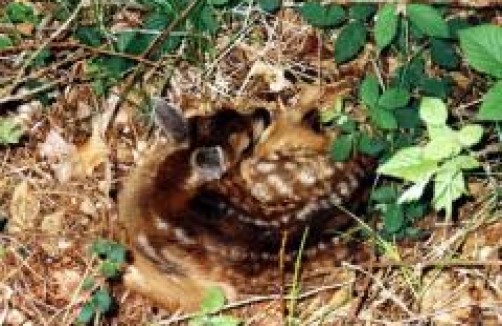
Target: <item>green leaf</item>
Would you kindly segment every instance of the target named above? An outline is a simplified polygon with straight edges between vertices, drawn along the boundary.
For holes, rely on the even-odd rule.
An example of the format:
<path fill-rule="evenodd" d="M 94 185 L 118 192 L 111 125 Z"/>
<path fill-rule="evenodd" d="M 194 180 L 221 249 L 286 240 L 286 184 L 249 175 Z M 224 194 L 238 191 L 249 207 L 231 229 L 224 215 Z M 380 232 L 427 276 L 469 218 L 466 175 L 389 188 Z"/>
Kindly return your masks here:
<path fill-rule="evenodd" d="M 261 9 L 267 12 L 272 13 L 276 12 L 280 7 L 281 5 L 282 0 L 259 0 L 258 2 Z"/>
<path fill-rule="evenodd" d="M 9 37 L 8 36 L 0 35 L 0 50 L 3 49 L 7 48 L 12 46 L 13 44 Z"/>
<path fill-rule="evenodd" d="M 48 63 L 51 56 L 51 53 L 49 49 L 48 48 L 44 48 L 39 52 L 30 64 L 30 67 L 34 67 L 34 68 L 46 66 Z"/>
<path fill-rule="evenodd" d="M 389 109 L 394 109 L 403 107 L 407 105 L 410 100 L 411 96 L 408 90 L 404 88 L 397 87 L 393 87 L 386 90 L 380 97 L 378 101 L 378 104 L 383 107 Z"/>
<path fill-rule="evenodd" d="M 462 149 L 461 144 L 457 140 L 456 134 L 453 134 L 453 137 L 436 137 L 430 140 L 425 146 L 423 152 L 424 157 L 427 159 L 438 161 L 458 155 Z"/>
<path fill-rule="evenodd" d="M 398 16 L 395 4 L 387 4 L 378 11 L 377 18 L 374 29 L 376 45 L 381 49 L 382 49 L 388 46 L 396 36 L 398 27 Z"/>
<path fill-rule="evenodd" d="M 201 303 L 201 307 L 200 308 L 202 313 L 207 314 L 216 313 L 224 307 L 226 300 L 225 295 L 222 289 L 218 286 L 214 286 L 208 288 L 203 299 Z"/>
<path fill-rule="evenodd" d="M 95 311 L 94 310 L 94 306 L 91 302 L 87 302 L 89 303 L 84 304 L 81 309 L 78 316 L 77 317 L 76 322 L 80 324 L 89 324 L 94 316 Z"/>
<path fill-rule="evenodd" d="M 382 152 L 386 147 L 386 143 L 382 140 L 377 138 L 372 138 L 367 135 L 363 133 L 363 134 L 360 135 L 358 144 L 358 148 L 361 153 L 372 156 L 378 156 L 378 154 Z"/>
<path fill-rule="evenodd" d="M 24 132 L 20 124 L 11 118 L 0 118 L 0 145 L 12 144 L 18 144 Z"/>
<path fill-rule="evenodd" d="M 215 6 L 219 6 L 227 4 L 230 1 L 228 0 L 206 0 L 208 4 L 215 5 Z"/>
<path fill-rule="evenodd" d="M 126 255 L 126 251 L 124 247 L 121 245 L 116 243 L 112 243 L 110 246 L 109 253 L 108 251 L 107 259 L 114 263 L 120 264 L 125 262 Z"/>
<path fill-rule="evenodd" d="M 109 311 L 111 307 L 112 301 L 112 299 L 110 295 L 107 290 L 101 289 L 100 288 L 92 297 L 92 301 L 97 310 L 98 310 L 102 313 L 105 313 Z"/>
<path fill-rule="evenodd" d="M 81 43 L 94 47 L 98 47 L 102 42 L 103 36 L 104 36 L 102 32 L 98 27 L 92 26 L 78 26 L 75 32 L 75 36 Z"/>
<path fill-rule="evenodd" d="M 335 61 L 338 63 L 343 63 L 353 58 L 361 51 L 364 46 L 366 41 L 367 33 L 365 26 L 361 22 L 357 21 L 352 21 L 345 26 L 341 31 L 336 40 L 334 47 L 335 47 L 334 51 Z"/>
<path fill-rule="evenodd" d="M 378 7 L 374 4 L 368 3 L 358 3 L 356 4 L 352 4 L 349 8 L 349 17 L 363 22 L 366 21 L 371 18 L 376 11 Z"/>
<path fill-rule="evenodd" d="M 464 178 L 462 172 L 450 165 L 444 164 L 437 172 L 434 181 L 434 195 L 433 204 L 436 211 L 443 209 L 446 211 L 447 220 L 451 218 L 453 209 L 453 203 L 463 195 L 467 193 Z"/>
<path fill-rule="evenodd" d="M 481 165 L 475 158 L 469 155 L 460 155 L 458 156 L 453 158 L 447 163 L 450 165 L 454 166 L 455 169 L 460 170 L 470 170 L 479 168 Z"/>
<path fill-rule="evenodd" d="M 447 98 L 450 91 L 450 85 L 446 79 L 440 79 L 428 77 L 424 77 L 420 80 L 420 84 L 419 86 L 425 96 L 434 97 L 445 99 Z"/>
<path fill-rule="evenodd" d="M 392 204 L 387 207 L 385 212 L 383 222 L 384 220 L 384 227 L 386 231 L 392 234 L 397 232 L 401 230 L 405 223 L 404 215 L 403 211 L 402 206 L 396 204 Z"/>
<path fill-rule="evenodd" d="M 91 277 L 87 277 L 83 280 L 82 284 L 82 288 L 84 291 L 88 291 L 92 289 L 95 285 L 95 280 Z"/>
<path fill-rule="evenodd" d="M 223 315 L 221 316 L 213 316 L 209 317 L 209 325 L 214 326 L 237 326 L 241 324 L 241 322 L 238 318 L 231 316 L 227 316 Z"/>
<path fill-rule="evenodd" d="M 102 275 L 108 279 L 116 278 L 119 274 L 119 268 L 116 263 L 114 263 L 110 261 L 103 261 L 100 266 L 100 270 Z"/>
<path fill-rule="evenodd" d="M 27 22 L 34 23 L 36 22 L 35 13 L 31 5 L 21 2 L 11 2 L 5 7 L 5 12 L 7 16 L 12 23 L 23 23 Z"/>
<path fill-rule="evenodd" d="M 334 160 L 338 162 L 345 161 L 349 158 L 352 152 L 353 146 L 353 136 L 351 135 L 340 135 L 333 143 L 333 144 L 331 152 L 331 156 Z"/>
<path fill-rule="evenodd" d="M 413 182 L 417 183 L 429 178 L 437 169 L 437 161 L 424 158 L 423 149 L 419 147 L 407 147 L 399 150 L 386 162 L 378 168 L 377 172 L 381 174 L 391 176 Z"/>
<path fill-rule="evenodd" d="M 502 78 L 502 28 L 494 25 L 482 25 L 476 27 L 465 29 L 460 32 L 460 42 L 462 50 L 465 54 L 469 64 L 479 71 L 498 78 Z"/>
<path fill-rule="evenodd" d="M 393 112 L 377 107 L 373 108 L 368 111 L 370 116 L 371 121 L 378 127 L 384 130 L 392 130 L 397 129 L 398 126 L 397 121 L 393 113 Z"/>
<path fill-rule="evenodd" d="M 458 68 L 460 63 L 460 59 L 457 53 L 454 48 L 453 43 L 439 39 L 431 39 L 431 57 L 432 61 L 442 68 L 449 69 L 453 69 Z"/>
<path fill-rule="evenodd" d="M 421 123 L 419 116 L 418 108 L 414 107 L 403 107 L 405 108 L 401 108 L 397 109 L 393 112 L 398 122 L 399 127 L 404 128 L 417 128 Z"/>
<path fill-rule="evenodd" d="M 469 23 L 466 18 L 458 17 L 456 17 L 451 19 L 447 22 L 450 31 L 450 35 L 455 39 L 458 39 L 460 31 L 472 26 Z"/>
<path fill-rule="evenodd" d="M 446 125 L 434 125 L 428 124 L 427 127 L 428 134 L 430 139 L 441 138 L 446 138 L 456 140 L 457 138 L 457 132 L 453 130 L 450 126 Z"/>
<path fill-rule="evenodd" d="M 391 86 L 396 86 L 404 88 L 410 90 L 414 87 L 419 86 L 421 82 L 425 76 L 425 61 L 420 57 L 416 57 L 407 64 L 400 67 L 396 70 L 395 77 L 392 79 Z"/>
<path fill-rule="evenodd" d="M 94 241 L 92 245 L 91 246 L 91 252 L 98 255 L 108 255 L 109 251 L 110 251 L 111 243 L 110 241 L 103 239 L 99 239 L 95 241 Z"/>
<path fill-rule="evenodd" d="M 335 27 L 340 25 L 345 19 L 345 11 L 341 6 L 336 4 L 322 5 L 320 3 L 313 1 L 304 3 L 299 10 L 302 17 L 311 25 L 315 27 L 324 28 Z"/>
<path fill-rule="evenodd" d="M 197 30 L 201 32 L 206 32 L 213 35 L 217 32 L 220 26 L 217 19 L 217 15 L 215 10 L 212 6 L 205 4 L 199 6 L 194 10 L 190 16 L 190 20 Z"/>
<path fill-rule="evenodd" d="M 433 7 L 429 5 L 421 4 L 410 4 L 406 6 L 407 10 L 407 14 L 412 23 L 420 29 L 424 33 L 429 36 L 434 37 L 445 38 L 449 36 L 449 30 L 448 26 L 446 22 L 441 16 L 439 12 Z"/>
<path fill-rule="evenodd" d="M 321 110 L 320 115 L 320 119 L 322 124 L 325 124 L 332 123 L 336 118 L 340 117 L 344 105 L 342 97 L 338 96 L 339 97 L 336 97 L 335 101 L 332 106 L 323 110 Z"/>
<path fill-rule="evenodd" d="M 398 203 L 401 204 L 408 202 L 412 202 L 418 200 L 423 194 L 426 186 L 429 182 L 430 181 L 430 177 L 428 178 L 423 180 L 415 184 L 414 184 L 403 192 L 399 198 Z"/>
<path fill-rule="evenodd" d="M 488 91 L 483 97 L 483 102 L 479 111 L 477 115 L 477 120 L 486 121 L 502 121 L 502 81 L 498 81 L 495 85 L 491 87 Z"/>
<path fill-rule="evenodd" d="M 380 186 L 371 192 L 371 200 L 382 204 L 389 204 L 395 202 L 397 198 L 397 190 L 392 186 Z"/>
<path fill-rule="evenodd" d="M 482 126 L 473 124 L 472 124 L 462 127 L 460 131 L 459 129 L 458 135 L 458 139 L 461 144 L 465 147 L 468 148 L 473 146 L 479 143 L 483 135 L 484 130 Z"/>
<path fill-rule="evenodd" d="M 362 102 L 366 105 L 371 108 L 377 104 L 380 94 L 380 86 L 376 77 L 372 74 L 368 74 L 363 81 L 360 86 L 359 91 L 359 97 Z"/>
<path fill-rule="evenodd" d="M 190 319 L 188 325 L 189 326 L 212 326 L 210 323 L 210 316 L 203 315 L 201 316 L 196 316 Z"/>
<path fill-rule="evenodd" d="M 441 126 L 446 124 L 447 119 L 448 115 L 448 111 L 443 101 L 437 98 L 424 97 L 421 102 L 419 111 L 421 119 L 428 125 Z"/>

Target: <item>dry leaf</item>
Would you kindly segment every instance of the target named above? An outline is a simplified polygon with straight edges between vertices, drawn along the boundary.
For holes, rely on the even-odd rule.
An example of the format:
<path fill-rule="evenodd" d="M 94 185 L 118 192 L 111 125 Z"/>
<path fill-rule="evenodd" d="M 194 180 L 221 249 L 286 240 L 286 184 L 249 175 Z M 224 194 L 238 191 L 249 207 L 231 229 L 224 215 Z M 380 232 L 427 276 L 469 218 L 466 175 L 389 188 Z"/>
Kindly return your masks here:
<path fill-rule="evenodd" d="M 14 190 L 10 205 L 10 216 L 8 226 L 8 230 L 11 232 L 17 232 L 34 226 L 34 222 L 40 211 L 40 203 L 38 199 L 29 188 L 28 182 L 25 180 L 18 184 Z"/>
<path fill-rule="evenodd" d="M 74 145 L 66 141 L 56 130 L 52 129 L 47 135 L 44 143 L 39 146 L 39 152 L 42 157 L 45 157 L 51 160 L 60 160 L 64 157 L 70 156 L 74 153 L 76 149 Z"/>
<path fill-rule="evenodd" d="M 19 23 L 15 25 L 16 30 L 21 34 L 24 36 L 31 36 L 33 33 L 34 29 L 34 25 L 31 23 Z"/>
<path fill-rule="evenodd" d="M 79 208 L 81 212 L 87 215 L 92 217 L 96 217 L 98 213 L 98 212 L 95 205 L 94 204 L 89 198 L 85 198 L 80 204 Z"/>
<path fill-rule="evenodd" d="M 269 86 L 270 90 L 274 92 L 279 92 L 291 86 L 291 83 L 285 78 L 284 69 L 280 67 L 265 63 L 261 61 L 255 62 L 250 71 L 250 77 L 255 76 L 262 76 Z"/>
<path fill-rule="evenodd" d="M 65 214 L 64 210 L 60 210 L 45 216 L 43 218 L 40 226 L 41 230 L 53 235 L 59 234 L 62 229 L 63 223 L 63 219 Z"/>
<path fill-rule="evenodd" d="M 82 275 L 78 271 L 71 269 L 67 269 L 65 270 L 58 270 L 54 271 L 53 276 L 58 286 L 57 296 L 68 301 L 72 300 L 75 293 L 79 288 L 79 286 L 82 280 Z M 85 295 L 83 294 L 78 297 L 76 302 L 80 302 L 85 299 Z"/>
<path fill-rule="evenodd" d="M 93 128 L 93 133 L 86 143 L 79 147 L 76 153 L 73 157 L 72 161 L 74 165 L 73 175 L 79 177 L 83 177 L 92 175 L 93 171 L 100 165 L 104 163 L 108 160 L 108 147 L 98 131 L 100 128 Z"/>

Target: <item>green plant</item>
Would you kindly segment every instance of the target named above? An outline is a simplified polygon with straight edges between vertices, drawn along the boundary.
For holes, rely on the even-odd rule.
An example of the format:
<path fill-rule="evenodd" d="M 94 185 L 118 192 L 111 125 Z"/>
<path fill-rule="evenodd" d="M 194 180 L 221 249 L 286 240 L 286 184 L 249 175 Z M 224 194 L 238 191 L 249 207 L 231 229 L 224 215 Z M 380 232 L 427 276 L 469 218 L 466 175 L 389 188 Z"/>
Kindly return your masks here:
<path fill-rule="evenodd" d="M 23 130 L 21 126 L 14 119 L 10 118 L 0 118 L 0 145 L 17 144 L 20 140 L 23 134 Z"/>
<path fill-rule="evenodd" d="M 107 288 L 102 285 L 97 285 L 96 281 L 92 276 L 83 281 L 82 288 L 85 291 L 91 291 L 90 297 L 82 307 L 76 320 L 80 324 L 87 324 L 112 310 L 114 299 Z M 90 250 L 91 254 L 98 256 L 100 260 L 98 269 L 100 274 L 107 280 L 114 279 L 120 275 L 121 266 L 125 263 L 126 253 L 125 248 L 119 244 L 105 239 L 99 239 L 92 244 Z"/>
<path fill-rule="evenodd" d="M 452 218 L 453 203 L 463 195 L 467 193 L 464 177 L 464 171 L 478 168 L 480 164 L 473 155 L 465 152 L 481 140 L 483 133 L 483 129 L 480 125 L 470 124 L 465 125 L 459 130 L 453 130 L 447 123 L 448 112 L 446 106 L 440 99 L 432 98 L 423 98 L 420 107 L 420 117 L 426 124 L 429 140 L 424 146 L 413 146 L 400 149 L 386 162 L 378 168 L 378 173 L 402 179 L 413 184 L 399 198 L 400 203 L 415 201 L 423 195 L 426 185 L 433 181 L 434 187 L 433 206 L 437 211 L 445 209 L 447 221 Z"/>
<path fill-rule="evenodd" d="M 226 299 L 223 290 L 219 287 L 216 286 L 208 288 L 204 298 L 201 303 L 199 313 L 189 321 L 189 326 L 236 326 L 241 324 L 240 320 L 232 316 L 221 315 L 217 315 L 226 304 Z"/>
<path fill-rule="evenodd" d="M 462 49 L 465 54 L 468 61 L 476 70 L 487 74 L 499 80 L 490 88 L 483 98 L 483 102 L 477 116 L 478 120 L 491 121 L 502 121 L 502 111 L 499 106 L 502 101 L 502 28 L 494 25 L 483 25 L 466 29 L 460 32 L 460 41 Z"/>

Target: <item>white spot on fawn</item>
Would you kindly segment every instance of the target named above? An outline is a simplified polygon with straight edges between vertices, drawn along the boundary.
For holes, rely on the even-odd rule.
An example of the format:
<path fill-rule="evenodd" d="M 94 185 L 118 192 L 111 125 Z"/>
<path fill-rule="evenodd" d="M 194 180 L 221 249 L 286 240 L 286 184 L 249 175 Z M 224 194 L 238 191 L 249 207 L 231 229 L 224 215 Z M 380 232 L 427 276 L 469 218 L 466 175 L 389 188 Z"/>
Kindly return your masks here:
<path fill-rule="evenodd" d="M 160 259 L 158 255 L 157 256 L 157 251 L 151 246 L 149 241 L 147 237 L 144 233 L 140 233 L 137 237 L 136 239 L 136 243 L 139 247 L 144 253 L 147 256 L 154 260 L 159 261 Z"/>
<path fill-rule="evenodd" d="M 258 172 L 263 173 L 270 173 L 276 168 L 276 164 L 275 163 L 265 162 L 261 162 L 255 165 Z"/>
<path fill-rule="evenodd" d="M 293 192 L 291 188 L 282 178 L 277 175 L 272 174 L 267 176 L 267 182 L 274 187 L 277 192 L 282 195 L 286 195 L 291 194 Z"/>

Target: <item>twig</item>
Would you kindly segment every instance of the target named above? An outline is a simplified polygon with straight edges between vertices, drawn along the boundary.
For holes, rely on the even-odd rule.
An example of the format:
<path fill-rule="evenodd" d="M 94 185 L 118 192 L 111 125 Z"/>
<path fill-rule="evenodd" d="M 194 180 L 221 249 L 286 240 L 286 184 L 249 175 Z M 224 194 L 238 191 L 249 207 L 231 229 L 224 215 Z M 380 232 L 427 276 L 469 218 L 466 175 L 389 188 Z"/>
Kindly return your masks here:
<path fill-rule="evenodd" d="M 44 92 L 64 82 L 67 78 L 68 77 L 63 77 L 53 81 L 52 81 L 40 87 L 31 90 L 25 93 L 8 96 L 0 98 L 0 105 L 10 102 L 16 101 L 20 101 L 25 100 L 32 97 L 37 94 L 40 93 Z"/>
<path fill-rule="evenodd" d="M 80 2 L 72 13 L 70 17 L 60 27 L 35 51 L 31 55 L 24 63 L 17 75 L 14 81 L 10 87 L 10 89 L 14 89 L 17 87 L 19 79 L 21 79 L 26 69 L 35 58 L 39 55 L 41 51 L 47 47 L 47 45 L 54 41 L 62 32 L 66 30 L 73 20 L 75 20 L 84 5 L 85 1 L 81 0 Z"/>
<path fill-rule="evenodd" d="M 95 47 L 84 44 L 78 42 L 70 41 L 68 42 L 51 42 L 45 45 L 45 48 L 58 49 L 68 49 L 79 48 L 84 49 L 95 54 L 102 54 L 117 57 L 128 59 L 134 61 L 140 62 L 146 65 L 157 67 L 158 63 L 139 56 L 118 52 L 100 47 Z M 21 44 L 21 45 L 9 47 L 0 50 L 0 56 L 8 54 L 15 54 L 23 51 L 36 49 L 42 47 L 37 44 Z"/>
<path fill-rule="evenodd" d="M 187 8 L 165 29 L 152 41 L 148 47 L 140 56 L 140 58 L 147 59 L 159 49 L 159 48 L 168 37 L 173 30 L 183 21 L 187 18 L 190 13 L 196 6 L 201 0 L 193 0 Z M 117 115 L 120 108 L 123 103 L 129 92 L 133 87 L 139 76 L 143 71 L 144 65 L 141 61 L 139 64 L 129 77 L 127 79 L 125 85 L 117 103 L 113 109 L 109 122 L 109 126 L 113 125 L 113 123 Z"/>
<path fill-rule="evenodd" d="M 235 309 L 257 303 L 278 300 L 280 300 L 281 296 L 280 294 L 276 295 L 260 296 L 252 297 L 248 299 L 232 303 L 227 305 L 219 311 L 222 312 Z M 303 300 L 323 292 L 325 292 L 347 286 L 353 283 L 355 281 L 352 279 L 348 281 L 343 283 L 326 285 L 306 292 L 300 295 L 296 296 L 286 296 L 285 299 L 290 300 L 294 299 L 297 300 Z M 160 321 L 157 325 L 169 325 L 185 321 L 197 316 L 197 313 L 192 313 L 173 318 L 166 321 Z"/>

